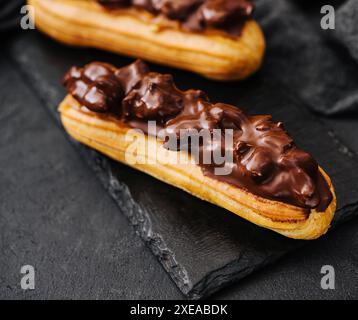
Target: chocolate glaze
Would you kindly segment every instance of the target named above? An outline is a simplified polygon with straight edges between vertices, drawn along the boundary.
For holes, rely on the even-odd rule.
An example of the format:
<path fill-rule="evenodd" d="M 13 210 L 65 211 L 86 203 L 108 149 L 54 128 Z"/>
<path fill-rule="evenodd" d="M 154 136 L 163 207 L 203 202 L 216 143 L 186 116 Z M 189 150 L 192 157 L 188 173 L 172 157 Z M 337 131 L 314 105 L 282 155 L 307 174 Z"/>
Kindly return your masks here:
<path fill-rule="evenodd" d="M 221 103 L 212 104 L 204 92 L 197 90 L 181 91 L 175 87 L 172 76 L 150 72 L 145 64 L 139 60 L 128 66 L 118 69 L 110 65 L 97 62 L 90 63 L 83 68 L 72 67 L 66 74 L 63 82 L 70 94 L 89 110 L 115 116 L 119 121 L 124 122 L 129 126 L 143 129 L 149 120 L 156 120 L 160 128 L 164 130 L 166 136 L 174 135 L 178 141 L 181 137 L 181 130 L 206 129 L 212 133 L 214 129 L 232 129 L 233 139 L 233 160 L 231 174 L 217 176 L 214 169 L 218 167 L 215 163 L 205 164 L 201 156 L 197 161 L 205 175 L 233 185 L 265 198 L 280 201 L 306 209 L 307 214 L 313 207 L 323 212 L 331 202 L 332 196 L 328 185 L 319 170 L 318 165 L 311 155 L 298 148 L 285 130 L 281 122 L 275 123 L 270 116 L 250 116 L 237 107 Z M 174 150 L 183 149 L 183 145 L 172 146 L 164 141 L 164 147 Z M 210 146 L 200 144 L 200 155 Z M 225 144 L 221 142 L 221 148 L 225 148 Z M 161 135 L 158 139 L 165 139 Z"/>
<path fill-rule="evenodd" d="M 143 9 L 155 15 L 162 15 L 169 19 L 179 21 L 184 29 L 192 31 L 201 31 L 207 28 L 221 29 L 234 36 L 240 35 L 243 24 L 246 20 L 251 18 L 253 8 L 253 4 L 248 0 L 96 0 L 103 6 L 110 9 L 132 7 Z"/>

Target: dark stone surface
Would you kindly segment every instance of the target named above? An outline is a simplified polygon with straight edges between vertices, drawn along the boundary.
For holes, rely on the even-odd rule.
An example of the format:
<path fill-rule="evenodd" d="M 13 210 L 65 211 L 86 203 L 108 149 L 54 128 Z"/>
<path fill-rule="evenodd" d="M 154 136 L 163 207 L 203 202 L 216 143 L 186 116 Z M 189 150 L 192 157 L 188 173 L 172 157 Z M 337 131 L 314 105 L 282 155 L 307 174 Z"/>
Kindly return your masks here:
<path fill-rule="evenodd" d="M 20 22 L 20 17 L 19 13 L 21 8 L 21 6 L 25 4 L 25 0 L 10 0 L 12 1 L 4 0 L 0 0 L 0 35 L 2 32 L 6 32 L 19 26 Z"/>
<path fill-rule="evenodd" d="M 278 262 L 271 266 L 246 278 L 241 280 L 237 285 L 222 291 L 215 297 L 221 299 L 238 299 L 242 300 L 249 299 L 358 299 L 358 255 L 357 251 L 358 247 L 358 221 L 355 219 L 348 223 L 343 225 L 335 230 L 331 230 L 327 235 L 289 254 Z M 322 290 L 320 284 L 322 275 L 320 271 L 323 265 L 332 265 L 335 269 L 336 286 L 334 290 Z"/>
<path fill-rule="evenodd" d="M 264 30 L 267 42 L 266 69 L 270 70 L 270 76 L 275 78 L 290 89 L 294 91 L 296 96 L 300 97 L 308 107 L 318 113 L 329 115 L 351 112 L 357 115 L 358 107 L 358 100 L 356 90 L 358 83 L 357 73 L 358 69 L 358 61 L 354 57 L 354 51 L 353 46 L 357 46 L 357 28 L 355 28 L 357 19 L 357 1 L 351 1 L 350 5 L 345 0 L 333 0 L 329 1 L 321 0 L 311 1 L 293 0 L 289 1 L 283 0 L 257 0 L 256 16 Z M 336 13 L 336 29 L 323 30 L 320 25 L 323 16 L 320 12 L 322 5 L 333 5 Z M 345 13 L 349 11 L 349 16 Z"/>
<path fill-rule="evenodd" d="M 195 297 L 205 296 L 267 264 L 304 243 L 285 238 L 246 222 L 216 207 L 203 202 L 138 172 L 113 162 L 82 146 L 78 146 L 83 158 L 94 169 L 104 185 L 119 205 L 120 210 L 128 217 L 182 290 L 190 296 Z M 358 177 L 356 157 L 345 146 L 331 138 L 333 130 L 323 127 L 305 111 L 305 107 L 277 84 L 267 80 L 265 69 L 256 76 L 243 84 L 218 84 L 184 72 L 175 71 L 177 83 L 182 88 L 196 87 L 207 90 L 214 100 L 234 103 L 241 106 L 247 106 L 252 113 L 273 113 L 276 119 L 284 120 L 288 129 L 296 138 L 299 144 L 312 152 L 332 177 L 337 190 L 340 211 L 337 216 L 341 219 L 353 213 L 355 207 L 346 207 L 357 201 L 358 187 L 354 182 Z M 72 50 L 58 45 L 40 35 L 31 32 L 19 36 L 8 44 L 8 55 L 13 67 L 23 75 L 25 83 L 37 94 L 36 102 L 29 103 L 34 114 L 42 113 L 44 105 L 56 119 L 56 106 L 65 94 L 58 82 L 64 71 L 72 64 L 83 64 L 94 59 L 108 61 L 118 65 L 126 64 L 130 60 L 91 50 Z M 82 187 L 75 181 L 70 184 L 73 189 L 66 187 L 67 179 L 72 179 L 72 171 L 88 170 L 83 161 L 77 160 L 76 164 L 69 163 L 65 156 L 60 180 L 55 183 L 49 179 L 44 181 L 45 190 L 56 188 L 61 195 L 66 189 L 66 197 L 72 197 L 71 205 L 66 201 L 61 207 L 66 219 L 73 219 L 72 215 L 87 221 L 82 215 L 90 209 L 96 211 L 97 223 L 102 213 L 96 207 L 105 196 L 102 191 L 96 196 L 87 193 L 87 186 Z M 77 273 L 81 278 L 71 279 L 85 288 L 90 285 L 86 281 L 86 262 L 82 255 L 87 256 L 90 266 L 97 262 L 104 270 L 98 270 L 103 278 L 115 284 L 126 285 L 125 281 L 107 271 L 108 265 L 100 256 L 112 247 L 104 243 L 97 257 L 89 256 L 92 247 L 76 242 L 75 236 L 93 238 L 83 221 L 74 221 L 78 226 L 71 224 L 72 234 L 63 244 L 63 250 L 50 250 L 56 259 L 68 259 L 70 248 L 78 248 L 76 254 L 82 257 L 72 258 L 77 267 L 74 274 L 73 269 L 63 277 L 72 278 Z M 263 290 L 248 289 L 252 297 L 271 297 L 270 291 L 278 285 L 269 276 L 264 278 Z M 107 220 L 96 225 L 95 231 L 106 237 L 103 241 L 114 241 L 118 217 L 111 222 L 109 232 L 104 224 Z M 126 269 L 136 280 L 138 274 L 144 276 L 146 268 L 157 269 L 151 264 L 147 264 L 132 265 Z M 108 285 L 95 281 L 92 297 L 116 297 L 108 293 Z M 151 293 L 148 297 L 176 297 L 178 293 L 169 285 L 163 283 L 163 292 Z M 74 286 L 66 288 L 62 282 L 58 289 L 59 296 L 69 289 L 69 297 L 81 297 L 85 293 Z M 53 152 L 58 146 L 67 150 L 63 142 L 57 144 L 49 142 L 48 149 L 44 148 L 42 156 L 32 161 L 42 159 L 47 163 L 47 154 L 54 156 Z M 36 197 L 38 205 L 58 206 L 57 199 L 40 193 Z M 47 232 L 52 236 L 67 227 L 52 223 Z M 48 254 L 40 249 L 37 258 L 47 259 L 44 264 L 53 271 L 54 266 L 48 265 Z M 243 292 L 232 291 L 223 297 L 251 297 Z M 20 199 L 17 192 L 9 199 L 4 197 L 4 202 L 11 209 L 15 198 Z M 42 223 L 46 217 L 46 208 L 43 212 L 44 217 L 37 218 L 33 209 L 28 217 Z M 138 289 L 134 283 L 128 287 L 131 293 L 127 297 L 138 297 Z M 115 210 L 112 203 L 107 208 L 105 203 L 102 210 L 108 212 L 108 222 Z M 292 272 L 299 278 L 311 271 L 300 272 L 300 266 L 294 267 Z M 319 293 L 319 267 L 312 276 Z M 18 231 L 20 219 L 14 217 L 12 231 Z M 43 174 L 36 171 L 24 180 L 31 182 L 33 178 Z M 47 250 L 52 247 L 47 244 L 45 235 L 40 242 Z M 43 132 L 39 129 L 38 136 L 32 141 L 42 141 Z M 37 296 L 51 298 L 51 294 L 37 292 Z M 14 171 L 23 166 L 21 162 L 12 166 Z M 132 241 L 126 241 L 124 247 L 129 250 Z M 122 252 L 118 252 L 114 259 L 122 259 Z M 277 297 L 284 297 L 285 292 L 277 292 Z M 59 279 L 55 273 L 47 279 Z M 16 130 L 17 125 L 11 125 L 9 130 Z M 16 152 L 24 152 L 19 144 Z M 49 127 L 54 124 L 47 119 L 46 123 Z M 18 260 L 10 259 L 12 267 Z M 154 70 L 169 70 L 155 66 Z M 21 197 L 25 207 L 27 197 Z M 10 238 L 5 243 L 18 242 Z M 95 280 L 95 270 L 89 272 Z M 95 180 L 89 171 L 90 181 Z M 14 177 L 9 174 L 6 179 L 10 180 Z M 16 296 L 6 291 L 8 297 Z M 87 177 L 80 182 L 87 184 Z M 300 280 L 299 288 L 305 288 Z M 77 196 L 83 200 L 77 203 Z M 35 245 L 29 245 L 31 252 Z M 286 276 L 286 281 L 294 279 Z M 161 269 L 157 276 L 164 273 Z M 324 238 L 315 243 L 324 242 Z M 324 260 L 317 259 L 318 264 Z M 348 295 L 355 291 L 350 289 Z M 24 101 L 23 97 L 16 102 Z M 85 201 L 90 197 L 88 205 Z M 78 158 L 74 155 L 68 158 Z M 11 90 L 20 90 L 16 87 Z"/>
<path fill-rule="evenodd" d="M 135 233 L 124 216 L 120 214 L 117 206 L 98 182 L 93 172 L 89 169 L 67 141 L 64 134 L 54 123 L 43 108 L 42 104 L 14 70 L 8 60 L 0 56 L 0 235 L 0 298 L 41 299 L 140 299 L 181 297 L 181 295 L 154 257 Z M 36 273 L 36 290 L 24 291 L 20 289 L 20 267 L 26 264 L 34 265 Z"/>

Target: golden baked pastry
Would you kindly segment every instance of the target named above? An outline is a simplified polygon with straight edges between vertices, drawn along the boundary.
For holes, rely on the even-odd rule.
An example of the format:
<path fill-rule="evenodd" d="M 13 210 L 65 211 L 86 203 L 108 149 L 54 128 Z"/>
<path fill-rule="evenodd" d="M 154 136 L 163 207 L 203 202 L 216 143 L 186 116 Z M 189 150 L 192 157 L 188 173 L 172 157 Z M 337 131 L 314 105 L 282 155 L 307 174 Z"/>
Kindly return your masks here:
<path fill-rule="evenodd" d="M 251 222 L 291 238 L 300 239 L 316 239 L 328 230 L 336 208 L 336 199 L 333 186 L 327 174 L 320 168 L 309 154 L 299 149 L 284 129 L 281 123 L 276 123 L 268 116 L 249 116 L 238 108 L 223 104 L 211 104 L 202 91 L 196 90 L 180 91 L 174 85 L 170 76 L 150 72 L 142 62 L 138 61 L 119 70 L 110 65 L 101 63 L 92 63 L 82 68 L 73 67 L 65 76 L 64 83 L 69 93 L 59 107 L 62 122 L 67 132 L 75 139 L 118 161 L 122 162 L 172 185 L 182 189 L 202 199 L 222 207 Z M 149 121 L 156 121 L 159 127 L 176 134 L 181 130 L 206 127 L 213 132 L 213 128 L 233 128 L 234 143 L 233 148 L 235 153 L 233 170 L 228 176 L 215 176 L 212 166 L 192 159 L 192 153 L 181 149 L 173 149 L 163 144 L 162 136 L 146 132 L 137 132 Z M 132 161 L 134 156 L 142 161 Z M 135 144 L 135 152 L 129 152 Z"/>
<path fill-rule="evenodd" d="M 28 0 L 28 3 L 34 7 L 36 27 L 53 38 L 68 45 L 93 47 L 148 60 L 154 62 L 192 71 L 209 78 L 220 80 L 236 80 L 245 78 L 257 70 L 260 66 L 264 55 L 265 45 L 263 33 L 257 23 L 251 18 L 244 20 L 238 34 L 231 35 L 225 30 L 210 26 L 198 31 L 193 31 L 183 28 L 178 21 L 155 15 L 145 10 L 135 7 L 110 9 L 101 5 L 95 0 Z"/>

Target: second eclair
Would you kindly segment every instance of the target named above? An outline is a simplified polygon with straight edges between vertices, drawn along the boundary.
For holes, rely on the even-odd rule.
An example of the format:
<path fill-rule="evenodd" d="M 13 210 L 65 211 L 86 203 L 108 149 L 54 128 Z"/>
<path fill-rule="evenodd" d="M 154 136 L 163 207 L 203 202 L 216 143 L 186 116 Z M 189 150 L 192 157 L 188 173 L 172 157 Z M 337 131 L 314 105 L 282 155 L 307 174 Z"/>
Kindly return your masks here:
<path fill-rule="evenodd" d="M 35 20 L 37 28 L 57 40 L 69 45 L 93 47 L 191 71 L 198 73 L 208 78 L 219 80 L 235 80 L 244 79 L 260 68 L 265 49 L 265 40 L 261 29 L 252 17 L 253 4 L 247 0 L 151 0 L 145 1 L 131 0 L 27 0 L 35 9 Z"/>

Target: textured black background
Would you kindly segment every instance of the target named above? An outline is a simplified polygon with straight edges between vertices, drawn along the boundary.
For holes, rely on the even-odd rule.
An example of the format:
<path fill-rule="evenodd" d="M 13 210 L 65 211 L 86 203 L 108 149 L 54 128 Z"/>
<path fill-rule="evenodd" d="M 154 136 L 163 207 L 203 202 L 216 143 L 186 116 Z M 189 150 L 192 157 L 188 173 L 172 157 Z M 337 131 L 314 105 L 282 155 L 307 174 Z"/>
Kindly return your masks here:
<path fill-rule="evenodd" d="M 62 49 L 44 37 L 30 31 L 27 35 L 16 35 L 10 42 L 0 57 L 0 168 L 1 172 L 0 189 L 0 226 L 1 230 L 0 297 L 10 298 L 181 298 L 181 294 L 150 252 L 136 235 L 116 205 L 101 186 L 91 171 L 66 140 L 65 136 L 47 112 L 45 106 L 61 99 L 63 91 L 54 86 L 53 70 L 61 70 L 65 65 L 90 60 L 94 56 L 115 59 L 109 55 L 103 55 L 93 51 L 79 50 L 69 56 L 64 55 L 67 49 Z M 245 279 L 237 285 L 214 296 L 221 298 L 357 298 L 357 221 L 352 220 L 351 224 L 340 227 L 321 239 L 299 249 L 282 259 L 279 263 Z M 351 150 L 341 146 L 341 152 L 349 158 L 349 170 L 339 184 L 346 186 L 346 194 L 342 197 L 352 197 L 352 192 L 357 188 L 355 166 L 358 148 L 357 135 L 357 122 L 353 116 L 331 119 L 322 119 Z M 267 96 L 267 91 L 257 93 L 257 97 L 253 99 L 253 92 L 245 96 L 245 90 L 265 80 L 265 67 L 261 73 L 240 87 L 235 85 L 221 86 L 214 95 L 216 99 L 231 102 L 257 101 L 256 105 L 263 105 Z M 19 288 L 20 267 L 25 264 L 33 264 L 37 271 L 36 291 L 24 292 Z M 325 264 L 330 264 L 336 267 L 337 286 L 335 291 L 324 291 L 320 289 L 320 267 Z M 182 72 L 176 72 L 181 86 L 198 87 L 215 91 L 216 85 Z M 281 93 L 285 101 L 304 107 L 297 99 L 288 98 L 283 88 L 266 82 L 275 100 L 266 101 L 270 112 L 274 112 L 274 104 L 280 102 Z M 329 164 L 330 160 L 323 154 L 318 154 L 319 160 Z M 341 167 L 329 169 L 339 173 L 346 171 L 341 162 Z M 299 119 L 298 125 L 291 124 L 294 131 L 301 132 Z M 322 147 L 311 145 L 312 152 L 317 152 Z M 275 111 L 283 117 L 289 117 L 285 112 Z M 319 141 L 319 137 L 314 136 L 312 143 Z M 45 92 L 35 90 L 46 87 Z M 317 129 L 318 134 L 328 132 Z M 299 139 L 305 139 L 302 132 Z M 23 69 L 31 65 L 31 70 Z M 44 52 L 50 53 L 41 57 Z M 28 78 L 29 71 L 33 76 Z"/>

